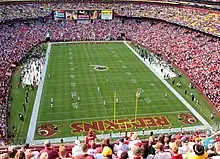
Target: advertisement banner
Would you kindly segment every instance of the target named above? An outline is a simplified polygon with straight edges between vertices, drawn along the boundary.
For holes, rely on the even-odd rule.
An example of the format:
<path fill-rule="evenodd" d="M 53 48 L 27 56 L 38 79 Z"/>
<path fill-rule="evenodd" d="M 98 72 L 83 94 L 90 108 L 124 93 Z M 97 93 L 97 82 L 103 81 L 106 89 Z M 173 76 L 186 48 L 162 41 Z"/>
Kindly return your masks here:
<path fill-rule="evenodd" d="M 108 20 L 112 20 L 113 16 L 113 11 L 111 10 L 102 10 L 101 13 L 101 19 Z"/>
<path fill-rule="evenodd" d="M 74 11 L 66 11 L 66 19 L 69 20 L 77 20 L 77 16 L 78 12 L 77 10 L 72 10 Z"/>
<path fill-rule="evenodd" d="M 54 12 L 54 19 L 56 20 L 60 20 L 65 19 L 65 11 L 63 10 L 58 10 Z"/>
<path fill-rule="evenodd" d="M 54 19 L 57 20 L 65 19 L 68 20 L 93 20 L 98 19 L 111 20 L 113 17 L 113 10 L 94 10 L 90 9 L 92 10 L 58 10 L 54 11 Z"/>

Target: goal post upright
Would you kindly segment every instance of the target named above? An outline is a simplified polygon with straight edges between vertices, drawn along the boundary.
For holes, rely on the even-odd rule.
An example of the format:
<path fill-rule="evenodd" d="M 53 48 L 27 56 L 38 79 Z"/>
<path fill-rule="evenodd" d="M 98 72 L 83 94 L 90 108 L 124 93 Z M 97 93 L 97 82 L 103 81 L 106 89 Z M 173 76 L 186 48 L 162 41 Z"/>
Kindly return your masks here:
<path fill-rule="evenodd" d="M 136 94 L 136 100 L 135 104 L 136 102 L 135 107 L 135 123 L 137 118 L 138 104 L 138 93 L 139 93 L 137 89 Z"/>
<path fill-rule="evenodd" d="M 117 101 L 116 103 L 117 94 L 115 90 L 113 96 L 114 96 L 113 101 L 113 120 L 114 124 L 122 125 L 126 125 L 127 128 L 127 124 L 129 124 L 136 123 L 137 119 L 138 105 L 138 101 L 139 97 L 138 93 L 140 93 L 138 89 L 137 90 L 135 93 L 135 106 L 134 117 L 134 121 L 125 122 L 121 123 L 118 123 L 116 120 L 116 113 Z"/>
<path fill-rule="evenodd" d="M 113 111 L 114 123 L 116 123 L 116 91 L 114 91 L 114 99 L 113 104 L 114 102 L 113 108 L 114 106 Z"/>

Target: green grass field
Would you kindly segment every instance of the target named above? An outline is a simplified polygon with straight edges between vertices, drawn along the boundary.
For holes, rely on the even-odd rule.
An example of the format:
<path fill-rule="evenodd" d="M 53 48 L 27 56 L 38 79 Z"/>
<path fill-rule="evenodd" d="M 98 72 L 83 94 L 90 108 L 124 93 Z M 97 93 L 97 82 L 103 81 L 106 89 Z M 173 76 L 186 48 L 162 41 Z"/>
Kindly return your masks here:
<path fill-rule="evenodd" d="M 53 137 L 67 137 L 81 134 L 81 132 L 72 134 L 73 128 L 69 127 L 72 123 L 98 121 L 109 120 L 113 120 L 114 116 L 113 108 L 114 102 L 114 92 L 116 91 L 119 101 L 116 105 L 116 119 L 128 119 L 135 118 L 136 102 L 136 92 L 139 87 L 144 91 L 138 101 L 137 117 L 165 116 L 174 127 L 179 127 L 183 124 L 178 121 L 178 115 L 183 113 L 190 114 L 190 112 L 160 81 L 145 65 L 140 62 L 135 56 L 124 44 L 116 43 L 112 44 L 92 44 L 52 45 L 52 47 L 47 70 L 47 75 L 44 83 L 43 94 L 41 99 L 40 110 L 38 115 L 37 126 L 40 126 L 46 124 L 55 124 L 59 130 Z M 98 65 L 106 66 L 107 70 L 103 71 L 99 71 L 93 68 Z M 52 97 L 54 100 L 54 106 L 52 109 L 49 103 Z M 71 96 L 71 92 L 77 95 L 73 100 Z M 37 132 L 36 138 L 43 138 Z M 83 127 L 82 132 L 89 126 L 81 126 Z M 79 95 L 80 97 L 80 101 L 76 100 Z M 154 126 L 148 126 L 155 129 L 156 125 Z M 164 127 L 169 127 L 170 126 L 165 124 Z M 167 99 L 164 95 L 167 93 Z M 111 47 L 113 51 L 109 51 Z M 104 101 L 106 101 L 106 105 L 104 105 Z M 153 122 L 149 120 L 145 122 Z M 76 109 L 76 104 L 79 107 Z M 99 86 L 100 91 L 97 90 Z"/>
<path fill-rule="evenodd" d="M 152 129 L 187 126 L 201 125 L 200 121 L 197 121 L 191 113 L 179 100 L 123 43 L 114 43 L 90 44 L 83 43 L 79 44 L 66 44 L 52 45 L 48 66 L 44 82 L 43 93 L 41 99 L 37 122 L 37 129 L 35 135 L 35 139 L 53 138 L 77 136 L 82 135 L 86 135 L 87 131 L 91 128 L 98 133 L 108 133 L 111 131 L 118 131 L 127 129 L 130 130 L 136 127 L 142 130 L 143 128 Z M 34 97 L 31 101 L 30 111 L 28 111 L 27 120 L 25 121 L 24 128 L 17 128 L 24 133 L 18 135 L 20 138 L 25 137 L 33 104 Z M 116 92 L 119 101 L 116 105 L 115 118 L 119 124 L 114 125 L 114 92 Z M 136 92 L 138 88 L 143 90 L 137 102 L 136 98 Z M 94 68 L 97 66 L 105 66 L 107 70 L 98 70 Z M 212 112 L 210 107 L 204 101 L 207 113 Z M 137 120 L 135 122 L 136 102 L 138 107 L 136 116 Z M 53 108 L 51 108 L 51 97 L 54 101 Z M 73 100 L 71 95 L 72 91 L 76 95 Z M 187 122 L 190 117 L 192 122 Z M 200 113 L 200 109 L 194 108 Z M 80 98 L 79 102 L 77 99 L 78 95 Z M 179 94 L 184 94 L 180 90 Z M 37 94 L 34 90 L 33 95 Z M 167 92 L 167 98 L 164 97 Z M 103 104 L 106 100 L 106 105 Z M 112 124 L 115 126 L 112 129 Z M 98 92 L 98 86 L 100 89 Z"/>

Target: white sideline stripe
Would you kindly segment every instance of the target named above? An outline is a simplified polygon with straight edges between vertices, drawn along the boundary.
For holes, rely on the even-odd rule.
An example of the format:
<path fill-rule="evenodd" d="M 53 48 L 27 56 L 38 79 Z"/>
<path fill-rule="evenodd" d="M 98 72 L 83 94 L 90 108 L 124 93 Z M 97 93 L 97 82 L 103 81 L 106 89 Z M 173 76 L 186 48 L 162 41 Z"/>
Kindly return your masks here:
<path fill-rule="evenodd" d="M 163 79 L 163 77 L 158 74 L 154 68 L 153 68 L 144 61 L 143 60 L 135 50 L 125 41 L 124 40 L 124 44 L 139 58 L 153 73 L 162 81 L 160 82 L 163 82 L 170 91 L 173 92 L 174 95 L 187 107 L 190 111 L 191 112 L 195 115 L 197 119 L 199 119 L 204 126 L 206 126 L 206 128 L 212 129 L 212 126 L 197 112 L 183 97 L 171 86 L 170 85 L 167 81 Z"/>
<path fill-rule="evenodd" d="M 44 81 L 47 68 L 48 64 L 49 55 L 51 48 L 51 43 L 49 43 L 48 46 L 46 53 L 46 59 L 44 67 L 43 65 L 42 76 L 42 80 L 39 84 L 37 91 L 37 93 L 35 99 L 34 106 L 33 108 L 31 117 L 29 126 L 27 135 L 26 139 L 26 143 L 31 143 L 33 142 L 36 129 L 36 126 L 38 114 L 40 105 L 41 97 L 42 94 Z"/>
<path fill-rule="evenodd" d="M 206 127 L 202 125 L 198 126 L 189 127 L 179 128 L 165 129 L 151 130 L 146 130 L 143 135 L 143 131 L 139 131 L 137 132 L 138 136 L 148 135 L 149 136 L 151 131 L 153 131 L 153 134 L 157 135 L 158 134 L 170 134 L 183 131 L 191 131 L 202 130 L 206 130 Z M 85 140 L 85 136 L 74 136 L 76 137 L 72 137 L 58 138 L 50 139 L 51 143 L 60 143 L 60 141 L 62 138 L 64 142 L 67 143 L 72 143 L 76 140 L 81 140 L 81 141 Z M 118 133 L 113 133 L 111 137 L 112 138 L 116 138 L 123 137 L 125 136 L 125 132 L 120 133 L 122 134 Z M 98 139 L 110 138 L 110 133 L 106 134 L 104 134 L 96 135 Z M 43 139 L 41 140 L 35 140 L 34 139 L 33 144 L 38 145 L 43 144 L 45 140 Z"/>
<path fill-rule="evenodd" d="M 75 119 L 71 118 L 72 119 L 57 120 L 53 120 L 39 121 L 38 123 L 53 122 L 68 121 L 74 121 L 87 120 L 92 119 L 90 120 L 97 119 L 103 119 L 110 120 L 107 118 L 111 118 L 114 116 L 107 116 L 105 117 L 97 117 L 83 118 L 79 118 Z M 159 115 L 163 116 L 165 114 L 173 114 L 182 113 L 186 113 L 190 111 L 173 111 L 171 112 L 164 112 L 152 113 L 140 114 L 136 115 L 140 117 L 145 116 Z M 118 115 L 118 117 L 132 117 L 132 115 Z"/>

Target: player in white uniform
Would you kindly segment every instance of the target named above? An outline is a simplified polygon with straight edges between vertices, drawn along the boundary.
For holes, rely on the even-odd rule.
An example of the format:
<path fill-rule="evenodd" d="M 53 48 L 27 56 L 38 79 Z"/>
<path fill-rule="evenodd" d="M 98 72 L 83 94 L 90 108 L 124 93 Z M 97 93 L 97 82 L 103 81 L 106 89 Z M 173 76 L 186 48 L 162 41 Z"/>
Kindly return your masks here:
<path fill-rule="evenodd" d="M 165 95 L 165 99 L 167 97 L 167 93 L 165 93 L 164 97 Z"/>
<path fill-rule="evenodd" d="M 213 122 L 214 119 L 214 113 L 211 113 L 210 118 Z"/>
<path fill-rule="evenodd" d="M 72 100 L 74 100 L 74 93 L 72 91 L 71 94 Z"/>
<path fill-rule="evenodd" d="M 51 98 L 50 103 L 51 108 L 53 108 L 54 104 L 53 98 Z"/>
<path fill-rule="evenodd" d="M 119 98 L 116 98 L 116 103 L 119 103 Z"/>

